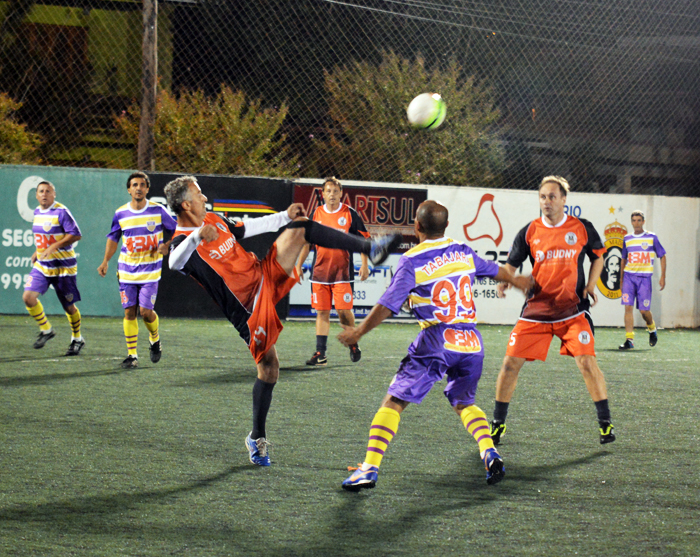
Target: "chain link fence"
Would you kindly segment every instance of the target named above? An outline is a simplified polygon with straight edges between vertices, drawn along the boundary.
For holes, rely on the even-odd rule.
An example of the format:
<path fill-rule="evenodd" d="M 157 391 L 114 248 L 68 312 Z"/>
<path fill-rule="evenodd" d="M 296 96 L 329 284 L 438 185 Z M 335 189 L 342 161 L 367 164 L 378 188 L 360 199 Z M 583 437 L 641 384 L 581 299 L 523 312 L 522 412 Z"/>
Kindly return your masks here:
<path fill-rule="evenodd" d="M 572 0 L 254 0 L 161 0 L 158 6 L 158 115 L 155 131 L 154 170 L 309 177 L 333 174 L 344 179 L 535 189 L 543 174 L 568 176 L 575 191 L 700 196 L 700 0 L 622 0 L 615 2 Z M 0 1 L 0 162 L 114 168 L 135 168 L 141 82 L 142 2 L 128 0 Z M 447 104 L 447 121 L 435 131 L 412 130 L 404 112 L 411 98 L 425 91 L 440 92 Z"/>

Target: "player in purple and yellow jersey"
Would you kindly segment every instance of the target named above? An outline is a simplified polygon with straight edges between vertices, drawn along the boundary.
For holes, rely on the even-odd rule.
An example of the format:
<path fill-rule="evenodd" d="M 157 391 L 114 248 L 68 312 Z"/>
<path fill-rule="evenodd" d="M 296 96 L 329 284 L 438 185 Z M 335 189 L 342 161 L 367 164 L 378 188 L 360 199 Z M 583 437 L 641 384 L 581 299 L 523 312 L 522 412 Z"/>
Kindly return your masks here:
<path fill-rule="evenodd" d="M 257 378 L 253 387 L 253 428 L 245 439 L 250 461 L 259 466 L 270 466 L 266 433 L 266 419 L 272 400 L 272 393 L 279 376 L 279 362 L 275 346 L 282 327 L 274 305 L 289 292 L 298 279 L 295 265 L 302 248 L 307 242 L 316 245 L 368 254 L 374 264 L 380 264 L 400 242 L 400 235 L 386 236 L 374 242 L 323 226 L 306 218 L 302 204 L 293 204 L 285 211 L 235 224 L 206 209 L 206 198 L 194 176 L 182 176 L 169 183 L 164 190 L 168 204 L 177 217 L 178 226 L 172 241 L 169 268 L 190 276 L 198 282 L 219 306 L 247 345 L 256 363 Z M 263 260 L 245 250 L 238 242 L 242 239 L 285 227 Z"/>
<path fill-rule="evenodd" d="M 81 315 L 75 303 L 81 300 L 77 285 L 77 263 L 74 246 L 81 238 L 81 233 L 77 223 L 67 207 L 55 201 L 56 195 L 56 188 L 51 182 L 43 181 L 38 184 L 36 196 L 40 206 L 34 211 L 33 230 L 36 250 L 32 256 L 33 267 L 24 288 L 23 300 L 29 313 L 39 325 L 40 332 L 33 348 L 40 349 L 56 334 L 44 312 L 43 306 L 38 298 L 46 292 L 50 286 L 54 287 L 58 298 L 65 311 L 71 327 L 72 339 L 65 356 L 74 356 L 79 354 L 85 343 L 81 333 Z"/>
<path fill-rule="evenodd" d="M 664 290 L 666 278 L 666 252 L 656 235 L 652 232 L 644 230 L 645 217 L 643 211 L 634 211 L 630 217 L 634 232 L 625 236 L 623 241 L 621 285 L 622 293 L 622 304 L 625 308 L 624 320 L 626 333 L 626 340 L 619 348 L 623 350 L 629 350 L 634 348 L 634 322 L 633 307 L 635 303 L 647 326 L 650 347 L 656 346 L 658 339 L 656 327 L 651 310 L 652 280 L 655 259 L 659 258 L 661 270 L 661 275 L 659 279 L 659 290 Z"/>
<path fill-rule="evenodd" d="M 150 183 L 148 176 L 142 172 L 134 172 L 127 180 L 127 190 L 132 200 L 116 210 L 107 239 L 104 258 L 97 272 L 104 277 L 107 273 L 109 261 L 117 251 L 119 239 L 123 239 L 119 257 L 117 274 L 122 305 L 125 313 L 123 325 L 127 348 L 127 357 L 120 365 L 124 368 L 134 368 L 138 366 L 137 342 L 138 334 L 137 307 L 149 332 L 151 362 L 158 363 L 162 354 L 159 332 L 159 318 L 154 309 L 161 275 L 163 255 L 167 253 L 170 239 L 176 227 L 176 222 L 163 206 L 147 199 Z"/>
<path fill-rule="evenodd" d="M 422 329 L 403 360 L 371 425 L 365 460 L 356 471 L 341 484 L 344 489 L 354 491 L 375 486 L 381 461 L 392 439 L 396 435 L 402 411 L 411 403 L 419 404 L 435 384 L 447 375 L 447 384 L 444 394 L 467 430 L 477 442 L 486 470 L 487 484 L 495 484 L 503 478 L 505 467 L 492 441 L 485 413 L 474 403 L 478 382 L 481 376 L 484 357 L 482 338 L 476 327 L 477 317 L 472 292 L 474 277 L 489 277 L 512 284 L 526 292 L 531 284 L 529 277 L 511 275 L 510 271 L 494 262 L 483 260 L 468 246 L 444 235 L 449 220 L 447 207 L 431 199 L 419 205 L 415 221 L 415 231 L 420 243 L 402 256 L 390 285 L 367 317 L 357 328 L 346 327 L 338 338 L 346 346 L 352 345 L 387 318 L 397 313 L 406 300 Z"/>

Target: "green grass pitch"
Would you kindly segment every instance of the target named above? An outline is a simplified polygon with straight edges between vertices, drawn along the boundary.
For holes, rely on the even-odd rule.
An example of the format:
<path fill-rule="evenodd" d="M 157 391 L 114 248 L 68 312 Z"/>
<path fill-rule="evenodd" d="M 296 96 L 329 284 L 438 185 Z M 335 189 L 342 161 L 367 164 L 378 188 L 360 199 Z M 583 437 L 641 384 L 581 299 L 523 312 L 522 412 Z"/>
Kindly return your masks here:
<path fill-rule="evenodd" d="M 329 345 L 329 366 L 310 369 L 303 364 L 315 348 L 313 323 L 287 323 L 278 345 L 282 368 L 268 421 L 274 466 L 265 469 L 249 465 L 243 441 L 251 426 L 252 359 L 230 325 L 223 321 L 161 319 L 164 356 L 156 366 L 148 360 L 147 331 L 140 325 L 141 368 L 125 371 L 118 367 L 125 354 L 121 319 L 83 319 L 86 348 L 79 358 L 62 357 L 70 341 L 65 317 L 51 317 L 59 333 L 43 350 L 31 349 L 37 330 L 29 316 L 0 316 L 0 555 L 143 556 L 188 555 L 332 556 L 336 555 L 647 556 L 697 556 L 700 552 L 698 414 L 698 331 L 664 330 L 655 349 L 647 347 L 645 331 L 637 330 L 637 351 L 620 354 L 615 348 L 625 339 L 621 329 L 599 329 L 596 339 L 599 361 L 607 379 L 617 442 L 599 446 L 594 407 L 572 359 L 559 356 L 554 342 L 547 362 L 527 364 L 521 375 L 500 449 L 506 463 L 506 478 L 497 486 L 487 486 L 476 448 L 437 386 L 422 405 L 409 407 L 383 462 L 376 489 L 347 494 L 340 487 L 349 466 L 363 461 L 369 424 L 403 355 L 418 331 L 416 325 L 383 325 L 362 340 L 362 362 L 351 364 L 347 350 L 334 341 Z M 483 326 L 487 355 L 476 403 L 491 417 L 496 377 L 511 327 Z"/>

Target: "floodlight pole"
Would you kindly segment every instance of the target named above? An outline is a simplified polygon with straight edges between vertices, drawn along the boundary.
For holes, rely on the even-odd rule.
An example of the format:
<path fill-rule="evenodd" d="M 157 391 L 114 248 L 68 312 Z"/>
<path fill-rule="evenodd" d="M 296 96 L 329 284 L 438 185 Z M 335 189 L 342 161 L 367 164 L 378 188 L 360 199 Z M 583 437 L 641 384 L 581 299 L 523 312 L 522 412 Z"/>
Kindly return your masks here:
<path fill-rule="evenodd" d="M 142 80 L 142 89 L 141 112 L 138 146 L 137 167 L 141 171 L 155 170 L 154 143 L 154 131 L 156 115 L 157 77 L 157 22 L 158 0 L 143 0 Z"/>

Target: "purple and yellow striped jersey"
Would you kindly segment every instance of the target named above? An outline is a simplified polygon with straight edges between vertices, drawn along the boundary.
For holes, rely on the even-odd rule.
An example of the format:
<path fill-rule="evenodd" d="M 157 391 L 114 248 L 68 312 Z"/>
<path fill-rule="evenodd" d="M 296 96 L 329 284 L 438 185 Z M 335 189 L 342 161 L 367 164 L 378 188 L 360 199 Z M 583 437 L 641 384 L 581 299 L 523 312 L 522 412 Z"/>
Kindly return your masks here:
<path fill-rule="evenodd" d="M 158 247 L 163 241 L 163 229 L 174 231 L 177 226 L 176 222 L 162 205 L 149 200 L 147 204 L 143 209 L 136 211 L 130 208 L 130 202 L 117 209 L 113 219 L 111 231 L 107 234 L 107 238 L 115 242 L 122 238 L 122 245 L 118 261 L 119 281 L 125 283 L 141 284 L 160 280 L 163 256 L 157 252 Z"/>
<path fill-rule="evenodd" d="M 475 326 L 477 319 L 472 293 L 472 285 L 474 277 L 493 277 L 500 271 L 497 263 L 480 258 L 469 246 L 447 237 L 437 239 L 425 240 L 404 254 L 400 260 L 390 285 L 378 302 L 394 313 L 398 313 L 406 298 L 422 329 L 438 324 Z"/>
<path fill-rule="evenodd" d="M 639 275 L 653 275 L 653 269 L 655 258 L 661 258 L 665 256 L 666 252 L 657 237 L 653 232 L 644 231 L 640 234 L 629 234 L 624 237 L 622 252 L 622 257 L 626 260 L 626 264 L 624 268 L 624 273 L 631 273 Z"/>
<path fill-rule="evenodd" d="M 67 207 L 56 201 L 51 207 L 45 210 L 38 207 L 34 210 L 33 232 L 37 255 L 41 255 L 49 246 L 61 240 L 68 234 L 82 236 L 77 223 Z M 74 248 L 75 244 L 70 244 L 56 250 L 47 260 L 37 259 L 33 267 L 47 276 L 68 276 L 77 274 L 77 262 Z"/>

